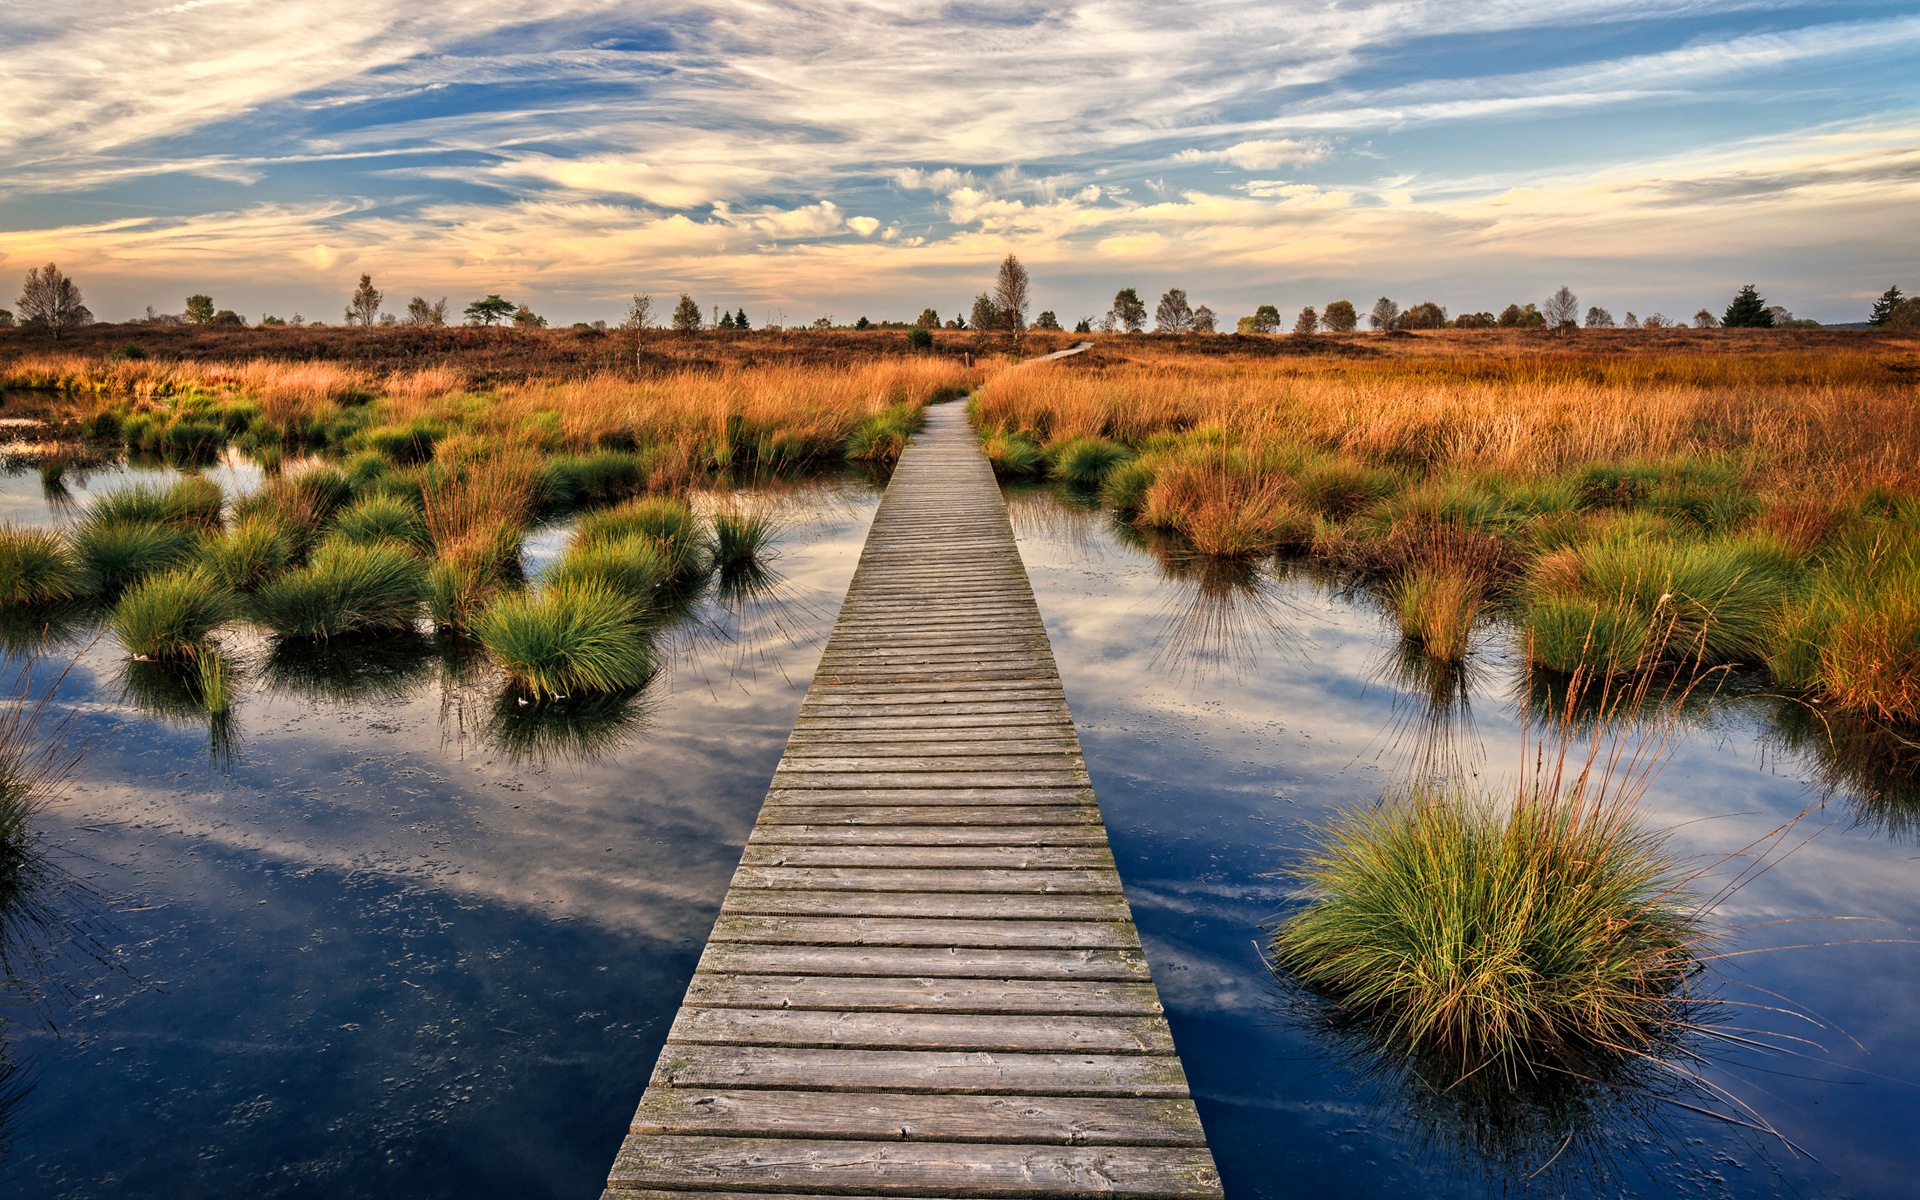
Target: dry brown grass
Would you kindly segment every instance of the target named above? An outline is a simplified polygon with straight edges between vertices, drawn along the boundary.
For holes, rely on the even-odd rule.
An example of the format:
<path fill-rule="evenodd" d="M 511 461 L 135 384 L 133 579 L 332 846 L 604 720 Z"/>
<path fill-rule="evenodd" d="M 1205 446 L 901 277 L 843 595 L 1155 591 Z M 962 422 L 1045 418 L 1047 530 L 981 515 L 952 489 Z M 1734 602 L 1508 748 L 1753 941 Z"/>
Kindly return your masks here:
<path fill-rule="evenodd" d="M 1521 478 L 1557 473 L 1589 463 L 1731 455 L 1773 491 L 1830 500 L 1878 485 L 1906 489 L 1920 484 L 1920 405 L 1915 405 L 1914 342 L 1861 339 L 1859 348 L 1718 353 L 1711 344 L 1688 352 L 1475 354 L 1446 348 L 1424 356 L 1205 358 L 1104 344 L 1087 366 L 998 372 L 978 393 L 983 426 L 1037 433 L 1043 441 L 1080 436 L 1110 437 L 1136 444 L 1153 433 L 1216 426 L 1247 447 L 1308 445 L 1388 466 L 1486 469 Z"/>

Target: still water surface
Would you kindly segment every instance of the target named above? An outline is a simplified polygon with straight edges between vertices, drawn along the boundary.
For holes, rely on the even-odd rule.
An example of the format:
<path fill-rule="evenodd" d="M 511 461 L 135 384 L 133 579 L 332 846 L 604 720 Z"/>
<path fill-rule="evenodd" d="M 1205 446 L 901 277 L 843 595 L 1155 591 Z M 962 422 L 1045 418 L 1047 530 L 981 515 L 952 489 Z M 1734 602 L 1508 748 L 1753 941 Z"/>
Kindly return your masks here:
<path fill-rule="evenodd" d="M 423 640 L 327 655 L 291 655 L 245 634 L 227 638 L 245 681 L 231 727 L 155 709 L 110 641 L 84 647 L 61 692 L 91 748 L 68 799 L 47 816 L 53 858 L 77 880 L 56 903 L 94 936 L 42 971 L 40 995 L 5 1032 L 15 1071 L 0 1186 L 17 1196 L 594 1196 L 697 958 L 856 560 L 877 493 L 837 481 L 782 493 L 781 584 L 741 604 L 705 598 L 676 629 L 671 667 L 634 703 L 540 726 L 497 696 L 497 684 Z M 1431 704 L 1428 684 L 1397 670 L 1392 632 L 1369 604 L 1271 566 L 1235 580 L 1163 565 L 1106 521 L 1042 490 L 1009 497 L 1123 875 L 1230 1196 L 1492 1194 L 1910 1197 L 1920 1044 L 1911 1031 L 1920 876 L 1897 782 L 1860 805 L 1842 788 L 1795 830 L 1819 835 L 1722 906 L 1730 925 L 1835 914 L 1877 918 L 1870 927 L 1792 924 L 1754 929 L 1740 943 L 1853 942 L 1730 960 L 1736 980 L 1811 1009 L 1822 1025 L 1763 1012 L 1740 1023 L 1808 1037 L 1804 1058 L 1717 1047 L 1706 1073 L 1785 1135 L 1768 1137 L 1662 1103 L 1602 1111 L 1574 1144 L 1507 1139 L 1499 1159 L 1456 1118 L 1371 1075 L 1365 1049 L 1332 1040 L 1264 968 L 1264 928 L 1293 901 L 1282 877 L 1317 823 L 1418 769 L 1503 776 L 1522 755 L 1520 671 L 1497 631 L 1453 703 Z M 1703 856 L 1733 851 L 1822 798 L 1821 762 L 1787 742 L 1774 700 L 1733 698 L 1691 718 L 1648 799 L 1648 816 Z M 0 479 L 0 505 L 13 521 L 60 522 L 32 473 Z M 565 540 L 555 529 L 530 542 L 535 568 Z"/>

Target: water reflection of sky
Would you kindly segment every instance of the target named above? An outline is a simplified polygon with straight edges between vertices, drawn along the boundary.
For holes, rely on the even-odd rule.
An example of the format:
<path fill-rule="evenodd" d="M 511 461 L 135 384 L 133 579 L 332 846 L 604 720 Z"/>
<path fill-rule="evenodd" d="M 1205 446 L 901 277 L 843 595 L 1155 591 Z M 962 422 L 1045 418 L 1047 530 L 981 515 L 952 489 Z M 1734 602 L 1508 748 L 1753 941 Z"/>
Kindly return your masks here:
<path fill-rule="evenodd" d="M 1261 964 L 1262 926 L 1288 903 L 1288 884 L 1273 877 L 1338 806 L 1368 802 L 1415 764 L 1445 762 L 1472 775 L 1509 776 L 1522 758 L 1515 661 L 1497 636 L 1462 689 L 1395 670 L 1395 642 L 1369 603 L 1334 596 L 1299 573 L 1269 579 L 1267 599 L 1223 615 L 1192 571 L 1168 572 L 1096 514 L 1072 510 L 1039 493 L 1013 497 L 1015 521 L 1126 884 L 1230 1196 L 1485 1195 L 1485 1161 L 1434 1148 L 1434 1132 L 1306 1024 Z M 1630 1121 L 1604 1131 L 1597 1162 L 1542 1177 L 1543 1194 L 1912 1196 L 1914 1159 L 1909 1131 L 1920 1110 L 1920 1040 L 1912 1036 L 1911 997 L 1920 980 L 1920 948 L 1907 944 L 1856 944 L 1746 956 L 1729 962 L 1739 1000 L 1792 999 L 1830 1024 L 1824 1029 L 1778 1013 L 1741 1013 L 1736 1023 L 1815 1039 L 1807 1059 L 1720 1048 L 1707 1077 L 1739 1096 L 1801 1149 L 1663 1104 L 1654 1129 Z M 1920 918 L 1920 867 L 1911 838 L 1886 834 L 1889 822 L 1838 794 L 1797 828 L 1819 836 L 1734 895 L 1718 912 L 1731 925 L 1838 914 L 1879 918 L 1875 923 L 1771 925 L 1738 936 L 1741 947 L 1912 937 Z M 1687 728 L 1654 783 L 1644 811 L 1691 853 L 1714 857 L 1742 848 L 1819 798 L 1817 763 L 1778 748 L 1774 700 L 1730 700 Z M 1210 645 L 1222 628 L 1238 631 L 1237 646 Z M 1434 718 L 1430 697 L 1452 707 Z"/>
<path fill-rule="evenodd" d="M 387 641 L 360 658 L 291 659 L 251 634 L 223 635 L 241 677 L 227 760 L 210 755 L 206 718 L 155 719 L 126 702 L 119 648 L 103 641 L 84 651 L 63 690 L 93 748 L 48 830 L 59 860 L 100 898 L 114 964 L 93 974 L 82 1002 L 5 1033 L 33 1077 L 0 1176 L 6 1195 L 590 1196 L 597 1193 L 731 875 L 857 556 L 874 498 L 864 487 L 829 485 L 784 493 L 777 583 L 768 592 L 700 602 L 672 633 L 669 672 L 620 713 L 576 713 L 576 726 L 530 728 L 484 670 L 446 660 L 430 645 Z"/>

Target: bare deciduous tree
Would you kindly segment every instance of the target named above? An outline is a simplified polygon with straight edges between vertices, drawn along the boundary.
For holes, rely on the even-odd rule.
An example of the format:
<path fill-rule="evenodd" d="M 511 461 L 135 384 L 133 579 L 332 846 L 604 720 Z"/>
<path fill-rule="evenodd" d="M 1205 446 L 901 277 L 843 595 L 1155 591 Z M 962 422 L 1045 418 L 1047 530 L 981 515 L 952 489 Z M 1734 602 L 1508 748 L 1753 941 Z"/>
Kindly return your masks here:
<path fill-rule="evenodd" d="M 1376 330 L 1391 330 L 1400 314 L 1398 303 L 1385 296 L 1378 298 L 1373 306 L 1369 315 L 1369 325 Z"/>
<path fill-rule="evenodd" d="M 1588 309 L 1585 320 L 1586 328 L 1609 328 L 1615 326 L 1615 319 L 1608 309 L 1598 306 L 1593 306 Z"/>
<path fill-rule="evenodd" d="M 443 297 L 436 303 L 430 303 L 423 297 L 415 296 L 408 302 L 405 323 L 411 326 L 430 327 L 440 327 L 446 325 L 447 298 Z"/>
<path fill-rule="evenodd" d="M 56 339 L 70 329 L 91 323 L 94 318 L 83 302 L 81 291 L 71 278 L 64 275 L 55 264 L 49 263 L 46 267 L 30 269 L 23 284 L 23 291 L 17 302 L 19 309 L 18 319 L 25 326 L 45 329 Z"/>
<path fill-rule="evenodd" d="M 1190 332 L 1193 324 L 1193 313 L 1184 290 L 1179 288 L 1170 288 L 1161 298 L 1155 310 L 1155 331 L 1178 334 Z"/>
<path fill-rule="evenodd" d="M 1292 330 L 1293 334 L 1297 336 L 1311 335 L 1317 331 L 1319 324 L 1319 317 L 1315 309 L 1311 306 L 1306 306 L 1300 311 Z"/>
<path fill-rule="evenodd" d="M 1000 263 L 992 296 L 993 302 L 1000 322 L 1012 335 L 1017 343 L 1026 326 L 1026 315 L 1031 303 L 1029 273 L 1015 256 L 1010 254 Z"/>
<path fill-rule="evenodd" d="M 1542 311 L 1548 327 L 1554 329 L 1569 329 L 1577 326 L 1578 311 L 1578 298 L 1568 287 L 1563 285 L 1546 299 Z"/>
<path fill-rule="evenodd" d="M 633 294 L 621 326 L 628 331 L 643 331 L 653 327 L 653 298 L 648 294 Z"/>
<path fill-rule="evenodd" d="M 1217 317 L 1211 308 L 1203 304 L 1196 307 L 1193 312 L 1193 333 L 1212 334 L 1217 331 Z"/>

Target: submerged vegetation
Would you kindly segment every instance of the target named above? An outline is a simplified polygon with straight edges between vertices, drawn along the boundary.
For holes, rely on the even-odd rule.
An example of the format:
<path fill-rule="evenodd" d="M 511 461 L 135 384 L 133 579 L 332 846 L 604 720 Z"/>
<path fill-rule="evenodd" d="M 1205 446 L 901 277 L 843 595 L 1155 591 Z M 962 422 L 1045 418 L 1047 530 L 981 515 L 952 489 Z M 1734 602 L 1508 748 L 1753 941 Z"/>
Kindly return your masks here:
<path fill-rule="evenodd" d="M 1175 540 L 1188 554 L 1229 560 L 1301 554 L 1378 595 L 1400 621 L 1410 646 L 1446 662 L 1460 659 L 1482 614 L 1499 611 L 1516 622 L 1530 663 L 1553 671 L 1625 675 L 1660 666 L 1730 664 L 1759 670 L 1840 710 L 1920 727 L 1920 406 L 1896 345 L 1814 351 L 1586 353 L 1569 347 L 1473 354 L 1450 342 L 1429 353 L 1263 358 L 1179 356 L 1111 341 L 1083 360 L 992 375 L 970 403 L 987 455 L 1003 478 L 1056 478 L 1088 490 L 1133 527 Z"/>

